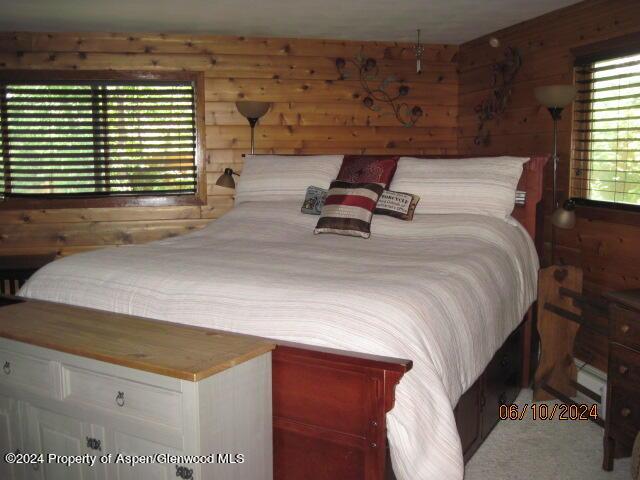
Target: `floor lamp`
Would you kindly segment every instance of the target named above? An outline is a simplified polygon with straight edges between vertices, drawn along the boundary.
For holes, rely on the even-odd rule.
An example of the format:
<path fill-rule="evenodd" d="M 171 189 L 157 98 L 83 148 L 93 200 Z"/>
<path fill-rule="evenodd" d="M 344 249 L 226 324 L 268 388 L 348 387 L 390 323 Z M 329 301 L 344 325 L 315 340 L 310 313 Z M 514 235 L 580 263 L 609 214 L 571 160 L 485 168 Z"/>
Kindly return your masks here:
<path fill-rule="evenodd" d="M 572 85 L 550 85 L 538 87 L 534 90 L 535 96 L 539 103 L 547 108 L 553 120 L 553 212 L 551 220 L 554 227 L 566 229 L 572 229 L 575 225 L 575 207 L 572 201 L 568 199 L 561 208 L 557 196 L 557 171 L 559 158 L 557 146 L 558 140 L 558 121 L 560 120 L 563 109 L 572 102 L 576 95 L 576 87 Z M 551 238 L 551 263 L 555 265 L 555 233 L 552 227 Z"/>
<path fill-rule="evenodd" d="M 236 102 L 236 107 L 241 114 L 248 120 L 251 128 L 251 154 L 254 154 L 254 129 L 259 119 L 267 113 L 271 105 L 272 104 L 266 102 L 244 101 Z M 239 174 L 230 168 L 225 168 L 224 172 L 219 177 L 216 182 L 216 185 L 228 188 L 235 188 L 235 182 L 234 175 L 239 176 Z"/>
<path fill-rule="evenodd" d="M 553 208 L 551 234 L 551 265 L 540 270 L 538 280 L 538 304 L 536 324 L 540 340 L 540 355 L 534 381 L 534 401 L 574 396 L 577 373 L 572 357 L 573 346 L 578 327 L 577 323 L 566 320 L 562 317 L 552 314 L 547 308 L 548 303 L 559 303 L 570 310 L 569 301 L 555 294 L 563 287 L 578 292 L 582 292 L 582 271 L 578 267 L 561 265 L 556 265 L 555 257 L 556 241 L 556 228 L 569 229 L 575 227 L 575 214 L 572 202 L 568 199 L 561 208 L 559 204 L 557 187 L 558 151 L 558 125 L 563 109 L 573 102 L 577 89 L 572 85 L 549 85 L 536 88 L 534 94 L 539 103 L 547 108 L 553 121 Z"/>
<path fill-rule="evenodd" d="M 241 114 L 248 120 L 251 128 L 251 154 L 254 154 L 254 129 L 259 119 L 267 113 L 271 105 L 271 104 L 267 102 L 245 101 L 236 102 L 236 107 Z"/>

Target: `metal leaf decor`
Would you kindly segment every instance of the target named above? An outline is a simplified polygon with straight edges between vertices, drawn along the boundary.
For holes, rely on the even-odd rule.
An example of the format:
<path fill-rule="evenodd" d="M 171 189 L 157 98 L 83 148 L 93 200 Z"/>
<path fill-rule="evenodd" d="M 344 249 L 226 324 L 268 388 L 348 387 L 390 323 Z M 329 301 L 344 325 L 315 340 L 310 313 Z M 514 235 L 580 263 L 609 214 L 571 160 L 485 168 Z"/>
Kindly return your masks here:
<path fill-rule="evenodd" d="M 512 93 L 511 89 L 516 75 L 521 67 L 522 61 L 519 51 L 515 48 L 509 47 L 504 52 L 504 59 L 496 63 L 492 67 L 492 90 L 491 95 L 476 106 L 475 110 L 478 120 L 478 131 L 473 143 L 480 145 L 486 146 L 490 144 L 490 132 L 487 128 L 487 122 L 498 119 L 505 111 Z"/>
<path fill-rule="evenodd" d="M 366 95 L 362 102 L 366 108 L 377 112 L 381 111 L 380 103 L 389 105 L 398 121 L 405 127 L 413 127 L 423 114 L 423 110 L 418 105 L 411 107 L 400 99 L 408 95 L 410 88 L 398 79 L 394 74 L 378 81 L 379 70 L 376 60 L 365 56 L 361 52 L 350 61 L 343 58 L 337 58 L 335 62 L 341 81 L 351 77 L 347 69 L 349 64 L 355 67 L 360 84 Z M 393 93 L 394 85 L 398 86 Z M 378 82 L 376 87 L 371 85 Z"/>

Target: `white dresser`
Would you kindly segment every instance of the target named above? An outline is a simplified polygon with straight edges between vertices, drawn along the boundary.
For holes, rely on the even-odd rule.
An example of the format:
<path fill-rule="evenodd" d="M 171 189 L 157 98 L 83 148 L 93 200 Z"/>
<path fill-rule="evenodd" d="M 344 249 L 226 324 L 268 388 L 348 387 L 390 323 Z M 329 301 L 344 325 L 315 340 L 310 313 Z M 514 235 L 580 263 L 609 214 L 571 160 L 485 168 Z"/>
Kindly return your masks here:
<path fill-rule="evenodd" d="M 0 451 L 17 453 L 20 460 L 34 463 L 14 464 L 0 460 L 0 479 L 49 480 L 167 480 L 171 479 L 218 480 L 272 480 L 271 352 L 273 344 L 239 335 L 44 302 L 28 301 L 0 308 Z M 84 463 L 65 465 L 71 461 Z"/>

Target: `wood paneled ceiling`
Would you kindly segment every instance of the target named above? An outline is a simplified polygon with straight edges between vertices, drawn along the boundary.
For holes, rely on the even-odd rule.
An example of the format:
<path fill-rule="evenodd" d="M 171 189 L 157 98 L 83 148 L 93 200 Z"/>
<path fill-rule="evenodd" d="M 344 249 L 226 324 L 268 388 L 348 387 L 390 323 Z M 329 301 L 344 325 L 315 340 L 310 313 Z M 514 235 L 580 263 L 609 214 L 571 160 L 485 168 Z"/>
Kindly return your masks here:
<path fill-rule="evenodd" d="M 497 30 L 577 2 L 572 0 L 321 0 L 47 0 L 0 0 L 0 31 L 82 31 L 199 33 L 251 36 L 390 41 L 414 41 L 416 28 L 421 28 L 424 42 L 433 43 L 459 44 Z"/>

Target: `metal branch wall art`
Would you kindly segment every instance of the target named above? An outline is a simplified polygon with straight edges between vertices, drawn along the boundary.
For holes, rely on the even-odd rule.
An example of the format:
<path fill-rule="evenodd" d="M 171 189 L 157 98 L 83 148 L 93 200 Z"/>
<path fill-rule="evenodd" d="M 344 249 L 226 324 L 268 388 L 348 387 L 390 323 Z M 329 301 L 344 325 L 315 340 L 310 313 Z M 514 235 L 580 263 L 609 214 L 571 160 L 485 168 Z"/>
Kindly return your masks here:
<path fill-rule="evenodd" d="M 369 109 L 377 112 L 382 110 L 379 104 L 387 104 L 392 110 L 397 120 L 405 127 L 412 127 L 424 113 L 418 105 L 411 107 L 401 99 L 409 94 L 410 88 L 393 75 L 387 77 L 382 80 L 378 80 L 379 70 L 375 59 L 363 56 L 362 52 L 353 59 L 347 60 L 343 58 L 337 58 L 335 63 L 341 80 L 349 79 L 348 64 L 354 67 L 362 88 L 366 94 L 362 104 Z"/>
<path fill-rule="evenodd" d="M 490 132 L 487 127 L 487 122 L 498 119 L 504 113 L 512 93 L 511 89 L 515 78 L 521 66 L 522 62 L 519 51 L 514 48 L 510 47 L 505 49 L 504 55 L 504 59 L 496 63 L 492 67 L 492 90 L 491 95 L 475 107 L 475 111 L 478 119 L 478 131 L 473 143 L 480 145 L 486 146 L 490 144 Z"/>

